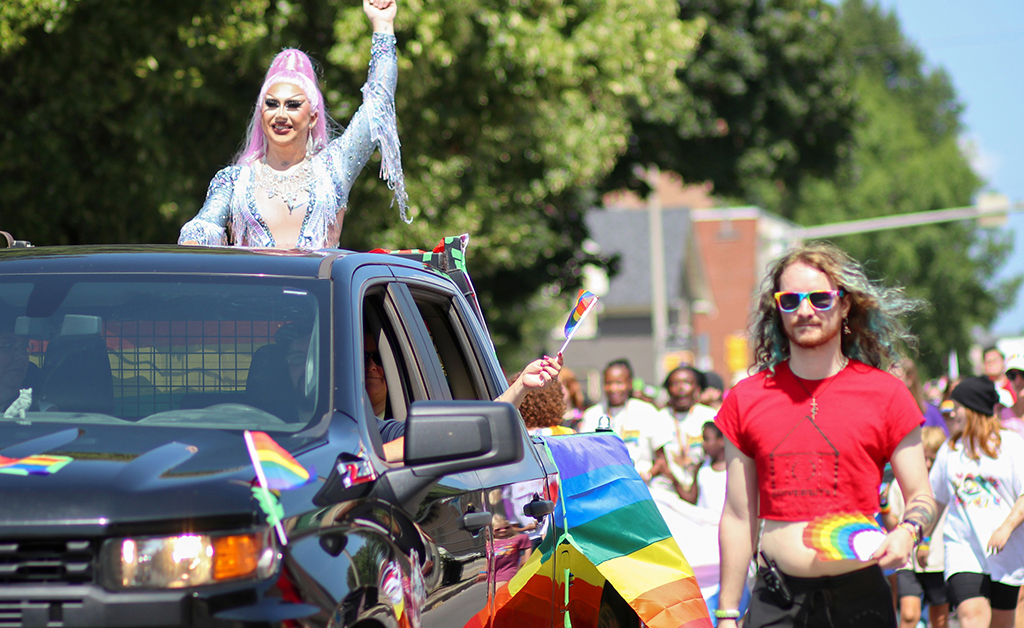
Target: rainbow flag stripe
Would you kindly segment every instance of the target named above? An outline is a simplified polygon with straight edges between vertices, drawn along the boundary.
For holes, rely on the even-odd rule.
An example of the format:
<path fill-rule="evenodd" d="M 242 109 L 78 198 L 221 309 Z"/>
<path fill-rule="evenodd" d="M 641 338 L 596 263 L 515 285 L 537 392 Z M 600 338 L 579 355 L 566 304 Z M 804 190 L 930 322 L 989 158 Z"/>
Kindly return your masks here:
<path fill-rule="evenodd" d="M 833 561 L 847 559 L 868 560 L 884 539 L 885 532 L 875 520 L 861 513 L 834 513 L 817 518 L 810 522 L 804 530 L 803 539 L 805 546 L 815 550 L 818 559 L 824 561 Z"/>
<path fill-rule="evenodd" d="M 585 311 L 597 297 L 591 292 L 581 289 L 578 296 L 577 301 L 569 316 L 564 329 L 565 338 L 569 338 L 574 328 L 580 321 Z"/>
<path fill-rule="evenodd" d="M 22 458 L 9 458 L 0 456 L 0 473 L 16 475 L 49 475 L 55 473 L 74 459 L 67 456 L 39 454 Z"/>
<path fill-rule="evenodd" d="M 268 435 L 263 432 L 254 431 L 250 432 L 255 449 L 268 485 L 266 488 L 274 490 L 286 490 L 301 486 L 311 481 L 310 473 Z"/>
<path fill-rule="evenodd" d="M 620 439 L 611 433 L 543 437 L 548 454 L 560 473 L 554 521 L 539 548 L 506 586 L 498 590 L 493 627 L 500 628 L 561 621 L 551 604 L 552 594 L 568 610 L 573 628 L 596 626 L 604 586 L 611 585 L 649 628 L 704 628 L 712 626 L 708 610 L 693 572 L 659 512 Z M 571 566 L 572 583 L 566 599 L 565 579 Z"/>

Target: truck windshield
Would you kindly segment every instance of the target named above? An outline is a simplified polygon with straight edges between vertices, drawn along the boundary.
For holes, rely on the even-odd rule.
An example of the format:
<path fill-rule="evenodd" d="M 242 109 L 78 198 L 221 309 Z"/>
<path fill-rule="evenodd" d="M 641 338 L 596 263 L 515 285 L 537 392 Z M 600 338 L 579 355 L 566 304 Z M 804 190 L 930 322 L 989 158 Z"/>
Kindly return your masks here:
<path fill-rule="evenodd" d="M 327 374 L 326 330 L 321 328 L 321 310 L 328 301 L 325 282 L 260 277 L 139 279 L 138 275 L 87 277 L 60 275 L 21 277 L 0 284 L 0 422 L 8 421 L 129 424 L 296 432 L 326 408 Z"/>

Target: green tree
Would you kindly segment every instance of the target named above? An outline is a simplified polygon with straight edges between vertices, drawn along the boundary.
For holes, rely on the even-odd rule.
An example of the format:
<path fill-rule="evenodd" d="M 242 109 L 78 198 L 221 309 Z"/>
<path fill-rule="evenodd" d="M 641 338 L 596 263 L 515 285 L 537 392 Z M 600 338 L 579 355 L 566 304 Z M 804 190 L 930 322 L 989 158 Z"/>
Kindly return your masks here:
<path fill-rule="evenodd" d="M 837 178 L 806 181 L 799 193 L 779 204 L 790 209 L 782 212 L 800 224 L 811 225 L 969 205 L 982 185 L 959 144 L 962 106 L 945 71 L 926 69 L 922 53 L 903 36 L 897 18 L 865 0 L 846 0 L 842 5 L 838 21 L 845 53 L 857 69 L 852 89 L 858 94 L 860 124 L 855 128 L 853 147 Z M 833 240 L 857 259 L 864 260 L 873 276 L 885 282 L 905 286 L 909 295 L 925 300 L 930 306 L 912 321 L 920 340 L 920 358 L 924 371 L 933 375 L 943 373 L 949 349 L 957 349 L 963 357 L 975 327 L 987 327 L 1015 295 L 1020 278 L 996 282 L 993 276 L 1009 250 L 1008 236 L 976 229 L 973 223 L 948 223 L 841 237 Z"/>
<path fill-rule="evenodd" d="M 431 246 L 444 235 L 472 233 L 469 262 L 503 360 L 524 345 L 529 308 L 544 287 L 555 291 L 576 284 L 581 265 L 594 260 L 582 253 L 583 213 L 593 202 L 592 187 L 612 169 L 631 132 L 630 113 L 681 91 L 677 76 L 700 36 L 703 22 L 677 20 L 676 7 L 658 0 L 455 0 L 445 3 L 404 0 L 396 28 L 401 53 L 397 107 L 414 224 L 400 224 L 385 185 L 369 172 L 360 177 L 352 194 L 341 245 L 349 248 Z M 181 0 L 169 3 L 80 0 L 65 7 L 59 20 L 40 21 L 37 8 L 50 5 L 25 1 L 26 11 L 1 15 L 12 28 L 0 65 L 8 101 L 20 103 L 20 122 L 0 130 L 0 212 L 4 228 L 37 243 L 174 242 L 179 226 L 199 209 L 212 174 L 228 163 L 242 138 L 267 62 L 281 47 L 296 45 L 322 62 L 326 96 L 334 116 L 344 124 L 358 104 L 369 57 L 369 27 L 357 2 L 300 0 Z"/>
<path fill-rule="evenodd" d="M 24 32 L 34 27 L 41 26 L 45 31 L 50 32 L 55 28 L 62 15 L 67 9 L 67 0 L 6 0 L 0 7 L 0 56 L 5 55 L 19 47 L 25 43 Z"/>
<path fill-rule="evenodd" d="M 38 244 L 173 242 L 182 212 L 197 209 L 209 178 L 219 164 L 224 164 L 240 139 L 234 110 L 243 118 L 252 106 L 251 84 L 263 73 L 244 53 L 260 44 L 267 33 L 264 1 L 244 0 L 225 13 L 212 1 L 147 3 L 80 1 L 68 6 L 60 20 L 23 30 L 24 43 L 0 58 L 0 73 L 4 78 L 6 100 L 19 103 L 19 121 L 0 130 L 0 205 L 4 228 Z"/>
<path fill-rule="evenodd" d="M 786 190 L 796 190 L 806 176 L 830 176 L 840 163 L 855 120 L 850 65 L 840 52 L 835 8 L 823 0 L 688 0 L 679 2 L 682 20 L 700 20 L 708 25 L 691 62 L 679 71 L 685 90 L 665 96 L 655 107 L 640 106 L 633 110 L 634 133 L 629 148 L 603 186 L 608 189 L 647 187 L 634 178 L 635 168 L 652 163 L 678 173 L 688 182 L 713 181 L 715 194 L 761 205 L 777 205 Z"/>
<path fill-rule="evenodd" d="M 541 342 L 540 333 L 526 337 L 526 329 L 538 330 L 530 321 L 546 286 L 573 291 L 584 263 L 601 261 L 582 252 L 584 212 L 594 204 L 593 186 L 612 168 L 630 133 L 630 111 L 681 90 L 676 76 L 696 42 L 702 23 L 677 21 L 673 8 L 658 0 L 605 0 L 594 2 L 464 0 L 447 4 L 442 12 L 428 2 L 406 1 L 399 25 L 403 82 L 397 95 L 409 190 L 417 219 L 410 227 L 397 223 L 392 212 L 359 210 L 368 204 L 362 189 L 377 185 L 369 177 L 359 180 L 353 193 L 353 211 L 346 217 L 346 241 L 358 247 L 433 244 L 442 234 L 471 233 L 470 267 L 485 310 L 492 316 L 491 332 L 503 360 L 521 364 Z M 358 76 L 365 64 L 366 52 L 358 35 L 339 39 L 328 59 Z M 342 12 L 337 27 L 347 33 L 366 33 L 365 21 L 355 7 Z"/>

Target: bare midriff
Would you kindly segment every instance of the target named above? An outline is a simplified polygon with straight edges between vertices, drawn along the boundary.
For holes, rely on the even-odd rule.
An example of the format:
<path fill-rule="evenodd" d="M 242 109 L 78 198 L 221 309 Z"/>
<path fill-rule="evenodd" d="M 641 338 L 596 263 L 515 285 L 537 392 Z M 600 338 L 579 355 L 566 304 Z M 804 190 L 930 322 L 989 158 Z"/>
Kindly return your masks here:
<path fill-rule="evenodd" d="M 855 560 L 819 561 L 815 550 L 804 545 L 803 532 L 810 522 L 794 521 L 764 520 L 764 527 L 761 538 L 761 552 L 776 562 L 780 570 L 786 574 L 797 577 L 814 577 L 838 575 L 855 571 L 877 563 L 873 560 L 866 562 Z"/>

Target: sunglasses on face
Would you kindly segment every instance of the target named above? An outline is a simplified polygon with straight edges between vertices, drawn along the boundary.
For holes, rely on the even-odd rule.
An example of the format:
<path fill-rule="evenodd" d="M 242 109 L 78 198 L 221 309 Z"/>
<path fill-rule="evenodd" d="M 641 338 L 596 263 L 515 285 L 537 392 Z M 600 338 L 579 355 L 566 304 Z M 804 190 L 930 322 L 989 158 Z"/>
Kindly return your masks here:
<path fill-rule="evenodd" d="M 382 366 L 381 355 L 379 351 L 364 351 L 364 367 L 368 368 L 372 363 L 378 366 Z"/>
<path fill-rule="evenodd" d="M 1011 370 L 1005 374 L 1009 380 L 1014 381 L 1020 377 L 1024 377 L 1024 372 L 1017 370 Z"/>
<path fill-rule="evenodd" d="M 774 297 L 780 310 L 784 312 L 793 312 L 797 310 L 804 299 L 807 299 L 813 308 L 818 311 L 826 311 L 832 309 L 838 299 L 845 295 L 845 291 L 841 290 L 804 292 L 778 292 L 774 293 Z"/>

